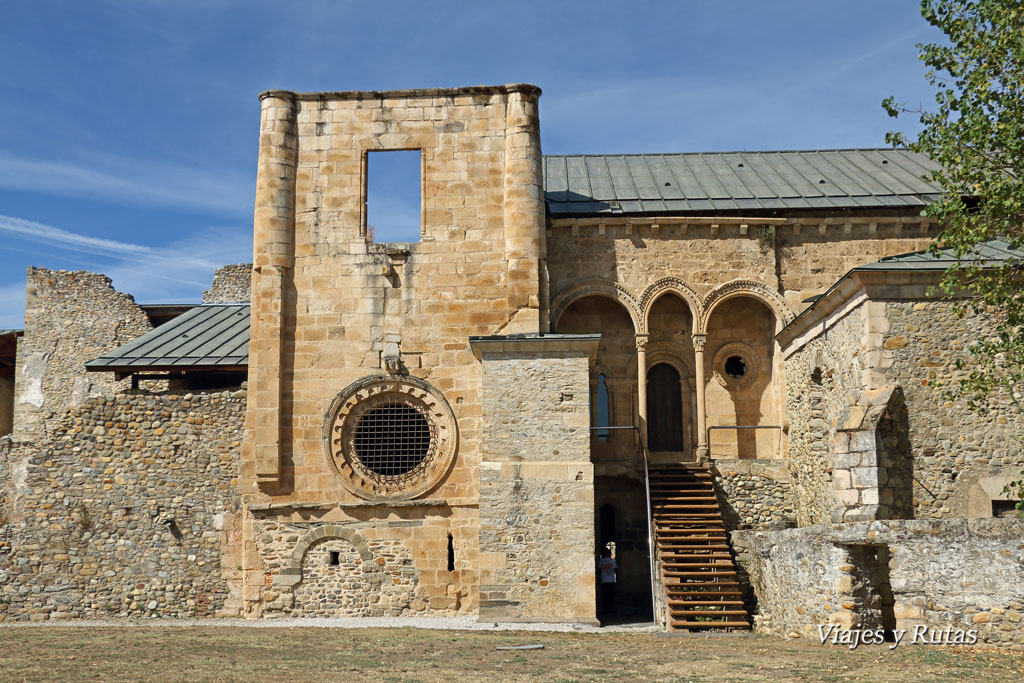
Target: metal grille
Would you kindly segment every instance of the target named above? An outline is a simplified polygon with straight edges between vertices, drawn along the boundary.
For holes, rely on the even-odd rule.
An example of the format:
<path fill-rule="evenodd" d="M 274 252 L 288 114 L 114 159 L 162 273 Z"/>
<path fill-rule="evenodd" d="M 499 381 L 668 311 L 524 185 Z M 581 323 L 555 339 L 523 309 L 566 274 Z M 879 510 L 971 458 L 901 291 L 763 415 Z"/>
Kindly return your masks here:
<path fill-rule="evenodd" d="M 387 477 L 405 475 L 422 464 L 429 451 L 431 443 L 431 430 L 426 418 L 414 407 L 400 403 L 389 403 L 370 410 L 361 417 L 356 428 L 354 443 L 356 455 L 363 466 L 377 475 Z"/>

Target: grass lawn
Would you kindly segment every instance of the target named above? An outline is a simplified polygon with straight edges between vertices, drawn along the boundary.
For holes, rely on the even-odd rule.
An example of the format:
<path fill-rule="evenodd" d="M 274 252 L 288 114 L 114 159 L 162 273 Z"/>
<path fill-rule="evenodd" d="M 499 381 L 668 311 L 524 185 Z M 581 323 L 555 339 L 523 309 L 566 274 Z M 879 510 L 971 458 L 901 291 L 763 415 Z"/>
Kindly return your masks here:
<path fill-rule="evenodd" d="M 337 629 L 217 627 L 63 627 L 0 628 L 0 679 L 7 681 L 254 681 L 354 680 L 447 682 L 522 680 L 568 681 L 693 680 L 733 681 L 774 680 L 827 681 L 879 681 L 966 680 L 1019 681 L 1024 673 L 1024 654 L 988 650 L 903 644 L 893 651 L 879 645 L 853 650 L 757 636 L 665 637 L 649 633 L 586 633 L 439 631 L 415 629 Z M 497 646 L 543 644 L 543 650 L 501 651 Z"/>

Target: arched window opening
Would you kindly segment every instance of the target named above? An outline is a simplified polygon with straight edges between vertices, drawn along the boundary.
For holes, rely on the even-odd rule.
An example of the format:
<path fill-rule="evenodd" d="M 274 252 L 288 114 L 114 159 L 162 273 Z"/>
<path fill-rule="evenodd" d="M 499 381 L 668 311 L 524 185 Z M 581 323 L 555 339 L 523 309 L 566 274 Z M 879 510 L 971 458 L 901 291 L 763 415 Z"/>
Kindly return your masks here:
<path fill-rule="evenodd" d="M 599 428 L 610 426 L 610 401 L 606 378 L 604 374 L 599 374 L 594 400 L 594 426 Z M 599 429 L 595 431 L 597 439 L 602 442 L 608 442 L 610 438 L 610 430 L 606 429 Z"/>
<path fill-rule="evenodd" d="M 651 452 L 667 451 L 678 452 L 683 450 L 683 434 L 680 375 L 672 365 L 662 363 L 653 366 L 648 372 L 647 381 L 648 415 L 647 419 L 648 447 Z"/>

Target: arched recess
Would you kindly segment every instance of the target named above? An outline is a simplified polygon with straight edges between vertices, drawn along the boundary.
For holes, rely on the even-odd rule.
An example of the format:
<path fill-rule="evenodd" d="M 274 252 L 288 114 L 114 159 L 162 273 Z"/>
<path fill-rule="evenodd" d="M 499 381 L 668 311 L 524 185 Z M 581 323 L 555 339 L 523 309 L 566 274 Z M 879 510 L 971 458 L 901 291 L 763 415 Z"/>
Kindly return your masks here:
<path fill-rule="evenodd" d="M 671 293 L 682 299 L 689 307 L 693 320 L 693 326 L 692 333 L 697 333 L 699 321 L 703 318 L 704 304 L 703 299 L 697 291 L 682 279 L 675 277 L 667 277 L 659 280 L 648 287 L 642 295 L 639 303 L 640 317 L 643 332 L 649 332 L 649 320 L 652 307 L 661 296 Z"/>
<path fill-rule="evenodd" d="M 708 323 L 715 308 L 726 300 L 739 296 L 748 296 L 758 300 L 764 304 L 773 312 L 776 319 L 776 333 L 791 322 L 794 317 L 783 297 L 776 291 L 760 282 L 749 280 L 735 280 L 713 289 L 704 300 L 704 306 L 701 317 L 698 333 L 708 333 Z"/>
<path fill-rule="evenodd" d="M 617 302 L 623 306 L 631 318 L 635 333 L 641 333 L 641 318 L 639 312 L 639 306 L 633 297 L 622 287 L 615 283 L 603 280 L 592 279 L 578 282 L 570 286 L 555 296 L 551 303 L 549 317 L 551 329 L 556 331 L 562 315 L 572 304 L 580 299 L 591 296 L 598 296 L 610 299 Z"/>
<path fill-rule="evenodd" d="M 774 339 L 779 317 L 776 309 L 760 298 L 742 289 L 730 295 L 719 298 L 709 310 L 706 322 L 706 338 L 703 357 L 704 362 L 706 423 L 711 457 L 717 459 L 768 459 L 778 457 L 781 449 L 779 377 L 781 373 L 778 346 Z"/>
<path fill-rule="evenodd" d="M 353 529 L 338 525 L 326 525 L 312 529 L 299 539 L 294 548 L 289 562 L 280 570 L 274 580 L 274 585 L 280 587 L 293 587 L 302 582 L 302 567 L 305 556 L 310 547 L 316 543 L 329 539 L 339 539 L 344 540 L 351 544 L 359 554 L 367 572 L 374 572 L 381 568 L 374 561 L 373 555 L 365 538 Z"/>

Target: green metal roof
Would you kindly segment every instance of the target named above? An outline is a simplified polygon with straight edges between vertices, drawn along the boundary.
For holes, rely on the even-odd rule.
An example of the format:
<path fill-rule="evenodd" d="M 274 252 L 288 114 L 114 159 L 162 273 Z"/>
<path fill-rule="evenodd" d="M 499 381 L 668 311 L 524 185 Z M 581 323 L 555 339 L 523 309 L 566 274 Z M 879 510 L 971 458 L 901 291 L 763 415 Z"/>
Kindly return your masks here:
<path fill-rule="evenodd" d="M 245 304 L 208 304 L 194 307 L 184 314 L 165 323 L 129 343 L 86 363 L 86 369 L 93 371 L 179 370 L 183 369 L 204 370 L 244 369 L 248 363 L 248 348 L 250 333 L 250 306 Z"/>
<path fill-rule="evenodd" d="M 0 329 L 0 337 L 10 335 L 20 335 L 23 333 L 23 329 Z"/>
<path fill-rule="evenodd" d="M 940 197 L 940 188 L 921 179 L 924 174 L 939 167 L 924 155 L 891 149 L 849 149 L 845 150 L 778 151 L 670 154 L 544 156 L 545 197 L 550 216 L 695 213 L 792 209 L 834 209 L 924 207 Z"/>

